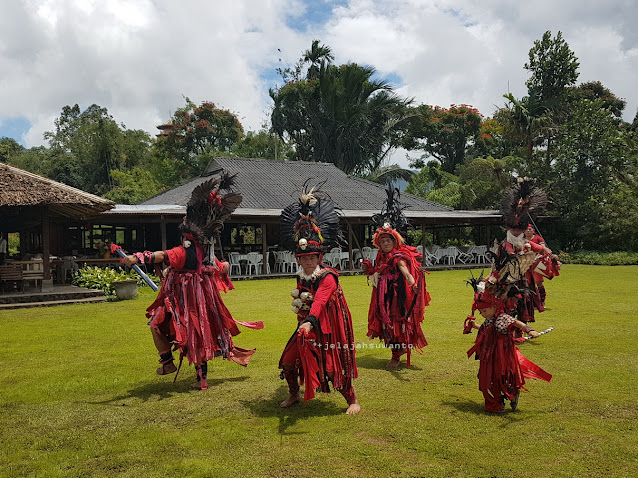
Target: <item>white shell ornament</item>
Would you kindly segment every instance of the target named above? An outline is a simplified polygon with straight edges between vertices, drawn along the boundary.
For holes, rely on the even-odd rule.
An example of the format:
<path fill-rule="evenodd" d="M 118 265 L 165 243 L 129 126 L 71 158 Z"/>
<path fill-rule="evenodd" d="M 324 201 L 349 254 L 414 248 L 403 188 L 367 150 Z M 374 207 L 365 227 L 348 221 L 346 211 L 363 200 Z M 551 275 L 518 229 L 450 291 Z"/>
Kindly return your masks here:
<path fill-rule="evenodd" d="M 291 291 L 290 295 L 294 298 L 300 297 L 299 296 L 300 291 L 297 289 L 295 289 Z"/>
<path fill-rule="evenodd" d="M 183 243 L 183 244 L 185 248 L 189 248 L 191 245 L 192 244 L 190 240 L 185 240 Z"/>
<path fill-rule="evenodd" d="M 305 250 L 307 246 L 307 241 L 305 238 L 301 238 L 298 243 L 299 247 L 303 250 Z"/>

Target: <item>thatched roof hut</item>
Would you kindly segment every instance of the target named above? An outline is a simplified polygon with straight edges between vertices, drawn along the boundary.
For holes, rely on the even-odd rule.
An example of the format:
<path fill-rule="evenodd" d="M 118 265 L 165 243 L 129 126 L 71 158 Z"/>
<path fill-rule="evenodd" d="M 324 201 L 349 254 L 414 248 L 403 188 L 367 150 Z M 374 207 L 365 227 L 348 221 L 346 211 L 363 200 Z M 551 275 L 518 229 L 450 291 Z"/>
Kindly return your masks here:
<path fill-rule="evenodd" d="M 113 208 L 115 204 L 111 201 L 58 182 L 45 178 L 29 172 L 0 162 L 0 216 L 12 215 L 19 212 L 14 209 L 28 207 L 46 207 L 52 213 L 66 217 L 82 219 Z"/>
<path fill-rule="evenodd" d="M 39 238 L 35 241 L 42 254 L 44 279 L 41 283 L 43 291 L 52 285 L 49 257 L 52 225 L 56 225 L 56 218 L 83 219 L 113 208 L 115 204 L 111 201 L 15 167 L 0 163 L 0 230 L 8 232 L 20 232 L 21 251 L 27 234 L 22 232 L 34 231 Z"/>

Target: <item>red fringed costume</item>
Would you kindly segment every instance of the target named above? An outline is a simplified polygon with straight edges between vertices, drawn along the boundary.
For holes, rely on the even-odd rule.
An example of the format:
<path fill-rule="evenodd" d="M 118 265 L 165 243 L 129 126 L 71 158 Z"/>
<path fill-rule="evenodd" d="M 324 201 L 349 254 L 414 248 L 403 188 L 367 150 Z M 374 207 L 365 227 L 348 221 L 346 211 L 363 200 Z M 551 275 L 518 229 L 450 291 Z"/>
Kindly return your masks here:
<path fill-rule="evenodd" d="M 305 383 L 304 401 L 314 398 L 316 392 L 330 393 L 328 374 L 333 374 L 333 387 L 341 393 L 349 404 L 355 403 L 356 397 L 351 381 L 358 375 L 355 358 L 355 347 L 351 316 L 341 288 L 339 284 L 337 271 L 321 265 L 319 269 L 310 279 L 301 279 L 292 295 L 302 304 L 297 316 L 297 328 L 288 342 L 280 359 L 279 366 L 282 371 L 282 375 L 288 382 L 291 394 L 299 390 L 299 383 Z M 298 334 L 298 326 L 309 318 L 314 328 L 309 335 Z M 284 364 L 295 364 L 291 370 L 284 369 Z"/>
<path fill-rule="evenodd" d="M 227 274 L 221 272 L 224 264 L 217 262 L 216 266 L 202 266 L 202 247 L 190 236 L 192 243 L 188 249 L 181 245 L 164 252 L 169 262 L 169 267 L 156 300 L 148 307 L 146 316 L 151 319 L 149 325 L 156 328 L 170 339 L 190 363 L 198 365 L 216 357 L 232 360 L 241 365 L 246 366 L 255 350 L 239 348 L 233 344 L 232 337 L 240 333 L 237 324 L 258 329 L 263 328 L 263 322 L 236 322 L 221 299 L 220 290 L 226 291 L 234 288 Z"/>
<path fill-rule="evenodd" d="M 421 255 L 416 248 L 395 242 L 395 248 L 390 252 L 386 254 L 379 250 L 373 267 L 369 264 L 364 264 L 364 271 L 368 276 L 378 272 L 378 285 L 373 288 L 368 317 L 368 337 L 382 339 L 388 347 L 392 348 L 393 359 L 398 359 L 403 353 L 407 352 L 407 366 L 410 366 L 410 356 L 413 348 L 422 354 L 422 348 L 428 344 L 421 327 L 424 317 L 425 307 L 429 304 L 430 296 L 427 291 L 424 273 L 420 270 L 421 262 Z M 407 283 L 398 266 L 398 261 L 403 261 L 418 284 L 416 293 Z"/>
<path fill-rule="evenodd" d="M 549 382 L 553 377 L 531 361 L 525 358 L 517 347 L 514 337 L 514 323 L 516 319 L 504 313 L 484 321 L 479 330 L 475 344 L 467 353 L 469 358 L 473 353 L 480 362 L 478 375 L 479 383 L 479 389 L 483 394 L 485 401 L 485 410 L 489 412 L 499 412 L 503 410 L 505 398 L 511 401 L 517 400 L 520 390 L 524 389 L 525 379 L 539 379 Z"/>
<path fill-rule="evenodd" d="M 183 221 L 178 228 L 181 234 L 182 245 L 166 251 L 138 252 L 124 258 L 126 265 L 163 263 L 170 264 L 157 298 L 147 310 L 155 346 L 159 352 L 161 366 L 157 370 L 157 375 L 165 375 L 177 372 L 172 351 L 179 348 L 181 358 L 186 357 L 189 362 L 195 364 L 199 385 L 202 390 L 207 389 L 207 360 L 220 356 L 246 366 L 255 350 L 240 349 L 233 344 L 232 337 L 239 334 L 237 323 L 254 328 L 263 328 L 263 322 L 239 322 L 235 321 L 221 299 L 220 289 L 226 291 L 233 288 L 227 274 L 227 263 L 218 262 L 214 253 L 214 243 L 223 228 L 224 222 L 241 203 L 243 196 L 233 191 L 234 177 L 224 173 L 204 181 L 193 189 Z"/>
<path fill-rule="evenodd" d="M 293 251 L 300 265 L 298 286 L 290 293 L 293 297 L 292 308 L 297 317 L 297 328 L 285 347 L 279 363 L 282 379 L 286 379 L 290 396 L 279 405 L 285 408 L 299 401 L 299 384 L 305 382 L 304 401 L 314 398 L 316 392 L 330 392 L 329 380 L 333 382 L 333 387 L 343 395 L 348 404 L 347 414 L 357 413 L 361 410 L 351 381 L 358 376 L 355 358 L 355 346 L 351 316 L 342 290 L 339 284 L 339 276 L 336 270 L 322 265 L 321 261 L 327 248 L 340 242 L 340 222 L 336 207 L 330 198 L 316 188 L 307 189 L 307 180 L 301 191 L 299 201 L 288 206 L 282 211 L 280 228 L 282 246 Z"/>
<path fill-rule="evenodd" d="M 535 217 L 543 211 L 547 203 L 547 196 L 543 191 L 535 186 L 535 180 L 528 178 L 518 178 L 516 184 L 511 188 L 505 191 L 502 199 L 501 208 L 504 222 L 507 228 L 507 237 L 501 244 L 501 248 L 510 255 L 524 255 L 534 253 L 542 253 L 544 247 L 538 243 L 526 241 L 524 233 L 530 223 L 533 223 Z M 516 309 L 507 311 L 519 320 L 526 323 L 535 321 L 535 307 L 540 313 L 545 310 L 533 274 L 531 266 L 526 259 L 525 271 L 520 274 L 515 273 L 516 285 L 522 292 L 522 299 L 518 301 Z"/>
<path fill-rule="evenodd" d="M 534 277 L 532 267 L 521 276 L 517 284 L 519 288 L 525 291 L 521 299 L 516 304 L 516 308 L 510 312 L 516 315 L 518 319 L 526 323 L 531 322 L 535 322 L 535 308 L 540 312 L 545 311 Z M 523 254 L 531 250 L 533 253 L 540 253 L 544 247 L 536 243 L 526 242 L 524 247 L 518 247 L 505 240 L 502 245 L 506 252 L 510 254 Z"/>

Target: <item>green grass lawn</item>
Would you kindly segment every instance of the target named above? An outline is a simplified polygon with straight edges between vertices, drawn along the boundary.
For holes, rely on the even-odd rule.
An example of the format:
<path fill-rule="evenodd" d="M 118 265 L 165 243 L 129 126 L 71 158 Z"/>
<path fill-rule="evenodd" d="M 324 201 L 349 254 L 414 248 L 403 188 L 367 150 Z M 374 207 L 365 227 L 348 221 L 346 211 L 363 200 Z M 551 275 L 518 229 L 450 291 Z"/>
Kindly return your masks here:
<path fill-rule="evenodd" d="M 346 402 L 339 393 L 319 394 L 315 400 L 284 410 L 277 405 L 288 393 L 277 368 L 279 356 L 296 323 L 289 306 L 294 279 L 236 282 L 236 289 L 225 295 L 227 305 L 238 320 L 264 320 L 265 330 L 245 330 L 236 339 L 237 346 L 258 348 L 248 368 L 219 360 L 210 362 L 209 391 L 190 390 L 195 369 L 184 365 L 177 381 L 154 375 L 157 359 L 143 312 L 155 295 L 147 288 L 133 301 L 0 312 L 0 328 L 4 346 L 0 358 L 0 476 L 124 476 L 137 477 L 296 476 L 423 476 L 460 477 L 634 476 L 638 474 L 637 404 L 638 352 L 638 266 L 617 267 L 565 265 L 559 278 L 546 282 L 548 310 L 537 316 L 536 330 L 554 326 L 555 331 L 521 347 L 524 354 L 553 375 L 552 383 L 528 381 L 529 393 L 522 393 L 518 411 L 499 415 L 485 415 L 476 375 L 479 363 L 465 356 L 475 337 L 460 333 L 472 299 L 471 289 L 464 284 L 468 271 L 435 271 L 427 277 L 431 300 L 423 327 L 430 345 L 413 357 L 413 367 L 390 372 L 385 369 L 390 353 L 382 348 L 359 348 L 357 359 L 360 374 L 354 385 L 363 409 L 359 415 L 345 416 Z M 342 278 L 360 345 L 377 345 L 365 338 L 370 290 L 363 276 Z"/>

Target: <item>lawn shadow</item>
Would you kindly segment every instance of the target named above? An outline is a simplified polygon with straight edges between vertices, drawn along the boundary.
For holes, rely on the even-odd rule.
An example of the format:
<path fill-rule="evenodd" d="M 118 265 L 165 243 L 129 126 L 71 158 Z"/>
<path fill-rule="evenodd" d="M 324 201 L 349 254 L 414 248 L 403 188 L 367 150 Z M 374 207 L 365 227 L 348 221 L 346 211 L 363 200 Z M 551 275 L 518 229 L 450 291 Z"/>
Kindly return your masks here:
<path fill-rule="evenodd" d="M 369 355 L 363 355 L 356 358 L 357 367 L 360 369 L 381 370 L 388 372 L 390 374 L 396 379 L 400 381 L 409 381 L 407 373 L 422 371 L 422 368 L 416 366 L 412 363 L 410 367 L 406 367 L 405 357 L 402 357 L 402 361 L 399 367 L 394 369 L 388 369 L 386 366 L 390 359 L 388 358 L 380 358 Z"/>
<path fill-rule="evenodd" d="M 510 410 L 509 401 L 506 401 L 507 405 L 505 411 L 501 413 L 490 413 L 485 411 L 483 401 L 473 401 L 462 398 L 457 398 L 451 397 L 448 401 L 442 399 L 441 404 L 444 406 L 453 408 L 462 413 L 470 413 L 474 415 L 481 415 L 498 417 L 507 419 L 507 421 L 502 424 L 505 426 L 514 421 L 520 419 L 520 414 L 518 410 L 516 411 Z"/>
<path fill-rule="evenodd" d="M 303 387 L 300 391 L 301 401 L 287 408 L 281 408 L 279 404 L 287 397 L 287 388 L 283 386 L 274 392 L 272 398 L 266 400 L 252 401 L 241 401 L 242 404 L 254 414 L 263 418 L 270 418 L 275 417 L 279 418 L 278 433 L 284 435 L 304 434 L 308 431 L 290 431 L 289 429 L 294 426 L 299 419 L 307 419 L 317 417 L 343 415 L 348 407 L 344 400 L 342 408 L 330 401 L 326 400 L 330 395 L 335 394 L 342 398 L 338 391 L 331 390 L 330 394 L 321 393 L 317 393 L 315 398 L 305 403 L 303 401 Z"/>
<path fill-rule="evenodd" d="M 185 380 L 181 376 L 179 381 L 174 384 L 172 380 L 168 381 L 145 383 L 130 389 L 126 394 L 119 395 L 107 400 L 92 402 L 86 402 L 91 404 L 102 405 L 114 404 L 128 399 L 136 398 L 145 402 L 151 400 L 162 400 L 170 398 L 175 395 L 200 391 L 190 385 L 196 380 Z M 208 380 L 209 389 L 224 383 L 225 382 L 239 382 L 247 380 L 248 376 L 213 379 Z"/>

